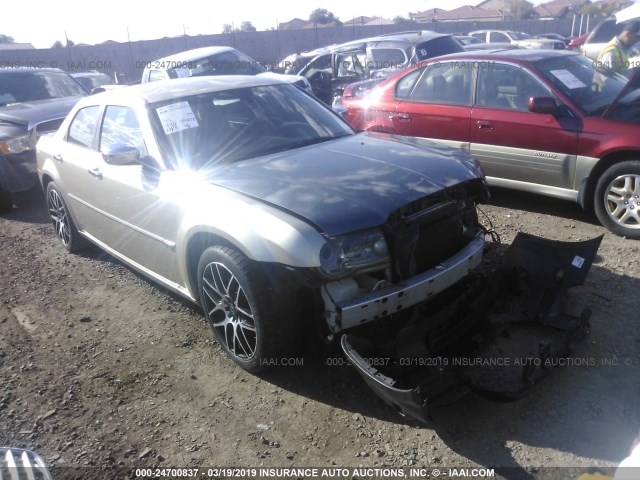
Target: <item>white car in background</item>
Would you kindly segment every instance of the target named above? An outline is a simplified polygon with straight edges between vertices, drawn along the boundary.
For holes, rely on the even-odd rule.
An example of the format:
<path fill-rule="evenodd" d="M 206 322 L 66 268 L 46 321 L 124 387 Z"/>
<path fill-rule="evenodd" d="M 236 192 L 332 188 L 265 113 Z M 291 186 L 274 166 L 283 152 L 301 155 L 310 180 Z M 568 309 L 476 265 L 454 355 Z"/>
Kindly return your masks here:
<path fill-rule="evenodd" d="M 195 49 L 182 52 L 153 61 L 146 62 L 142 77 L 141 83 L 145 83 L 160 80 L 190 77 L 205 76 L 236 75 L 257 75 L 269 78 L 278 78 L 293 84 L 312 94 L 311 87 L 307 79 L 299 75 L 286 75 L 268 71 L 257 61 L 245 54 L 231 47 L 223 46 L 214 46 Z"/>
<path fill-rule="evenodd" d="M 564 41 L 534 37 L 526 33 L 506 30 L 476 30 L 467 35 L 475 37 L 486 43 L 510 43 L 524 48 L 545 49 L 566 49 Z"/>

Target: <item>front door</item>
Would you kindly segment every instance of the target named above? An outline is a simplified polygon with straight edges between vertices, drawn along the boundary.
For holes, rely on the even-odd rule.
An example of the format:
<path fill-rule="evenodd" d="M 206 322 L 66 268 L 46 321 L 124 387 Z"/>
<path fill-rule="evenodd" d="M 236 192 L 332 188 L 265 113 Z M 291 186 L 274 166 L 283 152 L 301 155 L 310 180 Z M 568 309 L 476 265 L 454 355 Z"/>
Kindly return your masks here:
<path fill-rule="evenodd" d="M 569 189 L 573 187 L 577 149 L 577 118 L 532 112 L 528 110 L 529 97 L 549 96 L 553 94 L 527 71 L 516 65 L 488 62 L 478 70 L 475 104 L 471 112 L 471 140 L 470 152 L 478 158 L 486 176 Z"/>

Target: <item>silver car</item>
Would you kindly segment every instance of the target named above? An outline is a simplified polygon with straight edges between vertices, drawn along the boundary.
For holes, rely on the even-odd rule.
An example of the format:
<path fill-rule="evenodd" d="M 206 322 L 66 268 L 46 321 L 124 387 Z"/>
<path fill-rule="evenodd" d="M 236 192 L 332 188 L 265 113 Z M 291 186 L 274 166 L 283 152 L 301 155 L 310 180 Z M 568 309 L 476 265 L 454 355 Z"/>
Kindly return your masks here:
<path fill-rule="evenodd" d="M 312 326 L 326 337 L 402 314 L 468 276 L 481 262 L 485 236 L 476 216 L 476 203 L 487 198 L 486 183 L 475 159 L 462 151 L 441 147 L 420 147 L 402 139 L 356 133 L 339 117 L 308 94 L 286 82 L 254 76 L 226 76 L 154 82 L 101 93 L 84 99 L 72 110 L 56 134 L 41 138 L 38 144 L 38 170 L 57 237 L 68 251 L 78 250 L 87 239 L 150 278 L 201 306 L 219 343 L 233 360 L 248 371 L 257 372 L 300 344 L 300 332 Z"/>
<path fill-rule="evenodd" d="M 534 37 L 526 33 L 506 30 L 476 30 L 467 35 L 479 38 L 482 42 L 491 43 L 508 43 L 516 45 L 523 48 L 546 49 L 565 49 L 566 45 L 563 41 L 543 38 Z"/>

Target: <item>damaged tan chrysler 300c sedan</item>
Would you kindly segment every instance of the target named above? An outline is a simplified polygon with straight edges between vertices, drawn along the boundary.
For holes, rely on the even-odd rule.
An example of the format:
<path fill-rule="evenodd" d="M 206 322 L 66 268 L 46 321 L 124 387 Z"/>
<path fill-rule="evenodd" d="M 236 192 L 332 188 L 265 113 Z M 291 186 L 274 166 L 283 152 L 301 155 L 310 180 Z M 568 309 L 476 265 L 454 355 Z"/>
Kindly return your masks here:
<path fill-rule="evenodd" d="M 475 159 L 462 151 L 401 137 L 358 133 L 316 99 L 292 85 L 256 76 L 179 79 L 124 88 L 91 96 L 78 103 L 55 134 L 41 138 L 38 147 L 38 170 L 57 237 L 68 250 L 77 250 L 87 239 L 153 280 L 200 305 L 218 342 L 236 363 L 254 373 L 301 345 L 301 332 L 315 332 L 319 338 L 340 340 L 347 356 L 377 393 L 401 412 L 426 420 L 427 405 L 444 396 L 456 385 L 516 396 L 539 381 L 548 370 L 538 366 L 540 360 L 565 356 L 585 332 L 589 315 L 568 316 L 563 309 L 565 292 L 585 279 L 600 239 L 570 245 L 520 235 L 500 263 L 484 257 L 486 229 L 477 221 L 476 204 L 488 198 L 484 177 Z M 452 360 L 491 355 L 496 337 L 507 329 L 522 330 L 514 354 L 536 360 L 516 369 L 514 378 L 491 385 L 484 372 L 476 373 L 469 362 L 454 367 Z"/>

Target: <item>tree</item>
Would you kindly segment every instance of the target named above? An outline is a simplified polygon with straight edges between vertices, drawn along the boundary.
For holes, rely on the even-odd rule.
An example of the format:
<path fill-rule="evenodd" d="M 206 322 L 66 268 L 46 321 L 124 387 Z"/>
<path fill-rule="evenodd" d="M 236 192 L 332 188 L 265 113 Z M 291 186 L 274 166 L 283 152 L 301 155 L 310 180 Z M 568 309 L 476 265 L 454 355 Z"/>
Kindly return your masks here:
<path fill-rule="evenodd" d="M 251 21 L 243 21 L 240 27 L 240 31 L 245 32 L 257 32 L 256 27 L 253 26 Z"/>
<path fill-rule="evenodd" d="M 337 25 L 341 25 L 340 20 L 331 12 L 326 9 L 322 8 L 317 8 L 311 13 L 309 17 L 309 21 L 313 22 L 316 24 L 321 24 L 325 25 L 330 23 L 334 23 Z"/>
<path fill-rule="evenodd" d="M 67 41 L 66 45 L 61 42 L 60 40 L 56 40 L 51 46 L 51 48 L 58 48 L 71 47 L 75 45 L 75 43 L 71 40 L 67 39 Z"/>
<path fill-rule="evenodd" d="M 4 34 L 0 34 L 0 44 L 11 44 L 15 43 L 14 38 L 10 36 Z"/>
<path fill-rule="evenodd" d="M 628 5 L 632 2 L 618 3 L 610 3 L 606 4 L 605 2 L 595 2 L 593 3 L 587 3 L 583 5 L 578 9 L 577 9 L 576 13 L 582 15 L 601 15 L 605 17 L 613 14 Z"/>
<path fill-rule="evenodd" d="M 510 8 L 510 12 L 515 20 L 527 20 L 535 18 L 538 16 L 536 12 L 532 3 L 526 0 L 516 0 L 511 3 Z"/>
<path fill-rule="evenodd" d="M 233 33 L 233 26 L 230 24 L 224 24 L 222 33 L 224 34 L 228 34 Z"/>
<path fill-rule="evenodd" d="M 411 21 L 410 19 L 397 15 L 399 16 L 397 16 L 393 18 L 393 22 L 394 24 L 411 23 Z"/>

